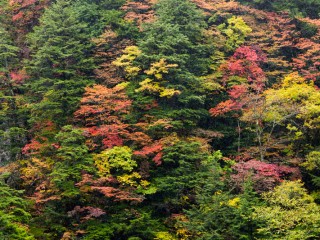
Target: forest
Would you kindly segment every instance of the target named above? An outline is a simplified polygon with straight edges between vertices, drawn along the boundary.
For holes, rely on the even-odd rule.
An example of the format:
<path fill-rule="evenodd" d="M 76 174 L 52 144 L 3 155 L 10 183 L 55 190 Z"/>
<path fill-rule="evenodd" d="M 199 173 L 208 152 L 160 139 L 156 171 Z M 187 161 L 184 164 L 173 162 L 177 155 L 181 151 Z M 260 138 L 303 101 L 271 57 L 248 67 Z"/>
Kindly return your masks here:
<path fill-rule="evenodd" d="M 0 0 L 0 240 L 251 240 L 258 239 L 281 240 L 317 240 L 320 236 L 320 0 L 46 0 Z"/>

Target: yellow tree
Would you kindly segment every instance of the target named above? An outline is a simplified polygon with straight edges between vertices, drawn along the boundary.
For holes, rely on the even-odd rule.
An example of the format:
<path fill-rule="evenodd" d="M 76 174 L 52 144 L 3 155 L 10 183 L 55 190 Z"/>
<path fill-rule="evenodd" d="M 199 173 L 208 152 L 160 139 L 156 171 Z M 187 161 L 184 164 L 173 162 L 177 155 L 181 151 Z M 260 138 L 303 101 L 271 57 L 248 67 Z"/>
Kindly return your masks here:
<path fill-rule="evenodd" d="M 315 138 L 317 138 L 316 132 L 319 130 L 320 114 L 320 93 L 312 81 L 307 81 L 296 73 L 291 73 L 284 78 L 281 82 L 272 88 L 265 91 L 250 107 L 250 103 L 243 113 L 241 120 L 246 122 L 255 124 L 257 126 L 256 131 L 259 144 L 259 150 L 262 160 L 268 149 L 285 142 L 300 140 L 307 134 L 312 140 L 312 142 L 316 142 Z M 285 129 L 289 134 L 284 134 L 276 139 L 273 137 L 276 128 Z M 287 139 L 286 135 L 292 135 L 291 139 Z"/>
<path fill-rule="evenodd" d="M 320 231 L 320 207 L 315 203 L 313 198 L 309 195 L 301 182 L 297 181 L 286 181 L 272 191 L 262 195 L 267 204 L 259 207 L 256 207 L 253 219 L 261 223 L 257 231 L 258 235 L 258 239 L 288 239 L 292 240 L 309 239 L 315 239 L 319 237 Z"/>

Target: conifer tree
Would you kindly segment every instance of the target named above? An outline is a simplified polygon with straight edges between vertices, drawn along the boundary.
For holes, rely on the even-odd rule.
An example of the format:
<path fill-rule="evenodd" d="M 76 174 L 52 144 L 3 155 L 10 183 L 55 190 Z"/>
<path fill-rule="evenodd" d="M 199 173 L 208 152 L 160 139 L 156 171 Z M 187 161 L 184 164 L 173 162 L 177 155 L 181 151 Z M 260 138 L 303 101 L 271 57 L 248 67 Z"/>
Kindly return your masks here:
<path fill-rule="evenodd" d="M 28 229 L 26 224 L 30 219 L 31 215 L 27 211 L 28 205 L 29 203 L 21 197 L 22 192 L 11 188 L 5 183 L 5 180 L 8 176 L 8 174 L 0 174 L 0 195 L 1 199 L 0 208 L 0 239 L 5 239 L 28 240 L 34 240 L 33 236 L 29 234 Z"/>
<path fill-rule="evenodd" d="M 40 19 L 40 23 L 28 37 L 30 45 L 32 59 L 29 63 L 29 71 L 32 75 L 32 79 L 29 84 L 32 90 L 32 94 L 31 98 L 34 103 L 31 108 L 32 122 L 47 119 L 52 120 L 61 125 L 72 114 L 76 107 L 84 88 L 90 81 L 88 80 L 94 67 L 94 62 L 91 55 L 93 44 L 89 41 L 93 34 L 99 27 L 99 18 L 95 16 L 96 11 L 90 11 L 91 4 L 82 4 L 78 1 L 57 1 L 48 8 Z M 92 22 L 92 18 L 97 20 Z M 85 73 L 88 77 L 83 77 Z"/>
<path fill-rule="evenodd" d="M 210 63 L 209 57 L 211 53 L 211 45 L 207 42 L 204 32 L 206 26 L 203 13 L 195 7 L 196 5 L 187 0 L 160 0 L 156 6 L 156 12 L 157 20 L 146 27 L 142 39 L 138 42 L 138 46 L 141 51 L 135 62 L 145 70 L 146 75 L 151 75 L 152 71 L 156 73 L 153 81 L 149 76 L 140 83 L 141 88 L 137 89 L 138 92 L 142 92 L 146 95 L 153 96 L 158 92 L 161 96 L 156 98 L 160 105 L 164 104 L 171 109 L 166 108 L 166 111 L 159 111 L 156 115 L 163 117 L 169 118 L 173 120 L 173 130 L 183 132 L 182 129 L 195 126 L 200 119 L 206 116 L 207 112 L 203 108 L 205 101 L 205 96 L 199 92 L 201 84 L 200 76 L 204 75 L 208 72 Z M 149 91 L 140 91 L 144 89 Z M 155 68 L 158 73 L 155 72 Z"/>

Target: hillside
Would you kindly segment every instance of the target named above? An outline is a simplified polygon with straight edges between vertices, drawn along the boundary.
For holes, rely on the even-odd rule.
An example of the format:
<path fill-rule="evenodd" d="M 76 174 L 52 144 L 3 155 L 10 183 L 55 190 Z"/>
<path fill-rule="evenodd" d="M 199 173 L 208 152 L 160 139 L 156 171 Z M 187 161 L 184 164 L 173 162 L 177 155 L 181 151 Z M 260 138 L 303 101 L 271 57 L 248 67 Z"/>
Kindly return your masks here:
<path fill-rule="evenodd" d="M 0 0 L 0 240 L 30 240 L 41 239 L 127 240 L 258 239 L 320 239 L 320 2 L 316 0 L 242 0 L 236 1 L 216 0 Z"/>

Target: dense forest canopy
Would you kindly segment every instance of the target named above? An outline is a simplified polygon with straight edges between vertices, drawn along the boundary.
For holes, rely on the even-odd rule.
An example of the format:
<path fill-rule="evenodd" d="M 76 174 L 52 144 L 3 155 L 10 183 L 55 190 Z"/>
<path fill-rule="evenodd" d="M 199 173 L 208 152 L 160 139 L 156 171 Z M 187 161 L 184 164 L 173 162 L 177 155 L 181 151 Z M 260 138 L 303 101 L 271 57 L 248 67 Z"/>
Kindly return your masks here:
<path fill-rule="evenodd" d="M 261 239 L 311 240 L 320 238 L 320 4 L 317 0 L 135 0 L 0 0 L 0 240 L 30 240 L 43 239 L 124 240 Z"/>

